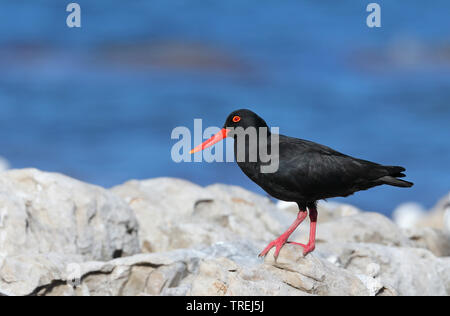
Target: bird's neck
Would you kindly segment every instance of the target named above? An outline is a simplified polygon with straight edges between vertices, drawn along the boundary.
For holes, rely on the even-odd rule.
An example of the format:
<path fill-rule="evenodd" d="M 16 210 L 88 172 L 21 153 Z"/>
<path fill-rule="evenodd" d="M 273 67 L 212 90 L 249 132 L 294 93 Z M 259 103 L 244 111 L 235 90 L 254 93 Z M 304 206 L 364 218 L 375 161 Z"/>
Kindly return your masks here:
<path fill-rule="evenodd" d="M 269 128 L 262 128 L 264 129 L 256 128 L 258 129 L 246 130 L 244 134 L 240 133 L 234 136 L 234 152 L 235 158 L 238 163 L 257 163 L 261 162 L 261 156 L 265 155 L 271 151 L 271 134 Z"/>

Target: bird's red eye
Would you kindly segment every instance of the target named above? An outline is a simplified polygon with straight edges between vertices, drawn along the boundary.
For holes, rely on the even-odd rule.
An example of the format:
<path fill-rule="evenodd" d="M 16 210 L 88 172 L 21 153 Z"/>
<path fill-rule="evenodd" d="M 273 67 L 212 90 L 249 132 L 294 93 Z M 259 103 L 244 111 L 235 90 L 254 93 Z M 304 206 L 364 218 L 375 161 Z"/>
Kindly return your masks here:
<path fill-rule="evenodd" d="M 242 119 L 241 118 L 240 116 L 234 116 L 232 120 L 233 120 L 233 122 L 237 123 L 238 122 Z"/>

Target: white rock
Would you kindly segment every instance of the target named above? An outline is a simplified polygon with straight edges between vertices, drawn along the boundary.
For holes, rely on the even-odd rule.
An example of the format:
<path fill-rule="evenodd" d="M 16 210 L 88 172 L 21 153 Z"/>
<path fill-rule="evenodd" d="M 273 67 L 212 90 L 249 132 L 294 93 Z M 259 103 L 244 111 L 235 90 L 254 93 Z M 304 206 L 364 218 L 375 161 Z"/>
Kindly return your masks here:
<path fill-rule="evenodd" d="M 36 295 L 45 293 L 46 289 L 65 282 L 67 273 L 66 270 L 68 266 L 75 264 L 79 264 L 83 261 L 81 256 L 66 255 L 62 255 L 54 253 L 42 254 L 36 254 L 24 253 L 26 254 L 9 256 L 2 260 L 0 268 L 0 295 L 18 296 L 31 295 Z"/>
<path fill-rule="evenodd" d="M 124 199 L 134 211 L 139 222 L 140 228 L 141 249 L 146 252 L 154 252 L 180 248 L 187 248 L 192 241 L 191 238 L 197 238 L 203 241 L 204 237 L 206 244 L 209 237 L 209 233 L 208 229 L 213 230 L 213 226 L 204 229 L 195 227 L 185 220 L 191 217 L 194 211 L 194 207 L 198 201 L 210 201 L 212 197 L 205 189 L 184 180 L 165 178 L 159 178 L 145 181 L 130 181 L 122 185 L 112 188 L 111 191 Z"/>
<path fill-rule="evenodd" d="M 305 292 L 283 283 L 281 279 L 275 274 L 265 268 L 258 266 L 251 267 L 238 265 L 234 262 L 227 258 L 219 257 L 218 259 L 201 260 L 197 275 L 190 281 L 189 289 L 186 294 L 193 296 L 262 296 L 285 295 L 309 295 Z"/>
<path fill-rule="evenodd" d="M 445 217 L 446 212 L 450 207 L 450 193 L 449 193 L 441 199 L 433 208 L 433 209 L 427 212 L 426 216 L 419 221 L 416 226 L 419 227 L 428 227 L 440 229 L 444 230 L 449 231 L 449 224 Z"/>
<path fill-rule="evenodd" d="M 295 213 L 297 213 L 299 210 L 297 203 L 278 200 L 276 204 L 276 207 L 281 210 L 290 212 Z"/>
<path fill-rule="evenodd" d="M 446 206 L 444 216 L 444 231 L 448 234 L 450 234 L 450 203 Z"/>
<path fill-rule="evenodd" d="M 408 202 L 410 203 L 404 203 L 397 207 L 392 214 L 394 222 L 401 228 L 405 228 L 404 229 L 416 227 L 418 222 L 426 216 L 426 212 L 424 208 L 420 204 L 416 203 Z"/>
<path fill-rule="evenodd" d="M 351 216 L 358 214 L 362 211 L 352 205 L 334 202 L 324 201 L 319 201 L 317 207 L 319 215 L 318 222 L 321 223 L 329 221 L 340 217 Z M 287 212 L 294 214 L 298 213 L 299 209 L 297 204 L 293 202 L 278 201 L 276 205 L 278 209 Z"/>
<path fill-rule="evenodd" d="M 0 178 L 0 254 L 4 257 L 13 255 L 54 253 L 76 255 L 81 255 L 90 260 L 108 260 L 118 256 L 134 254 L 139 251 L 137 232 L 138 228 L 136 219 L 132 211 L 124 201 L 106 190 L 96 186 L 86 184 L 59 174 L 47 173 L 31 169 L 5 171 Z"/>
<path fill-rule="evenodd" d="M 427 296 L 431 295 L 444 296 L 450 295 L 450 258 L 437 258 L 430 252 L 424 249 L 401 247 L 394 247 L 374 244 L 356 243 L 334 243 L 333 245 L 329 244 L 322 246 L 328 248 L 327 250 L 333 252 L 338 256 L 341 263 L 349 273 L 366 275 L 372 278 L 370 268 L 368 272 L 368 266 L 374 264 L 380 265 L 380 271 L 377 277 L 383 286 L 377 295 L 396 294 L 406 296 Z"/>
<path fill-rule="evenodd" d="M 420 227 L 418 228 L 413 228 L 404 230 L 404 234 L 410 239 L 414 247 L 427 249 L 435 255 L 439 257 L 445 257 L 450 256 L 450 235 L 447 233 L 439 229 L 427 227 Z"/>
<path fill-rule="evenodd" d="M 232 241 L 246 238 L 261 242 L 261 248 L 264 242 L 274 238 L 296 218 L 292 215 L 276 209 L 269 199 L 262 197 L 238 187 L 219 185 L 215 185 L 204 188 L 187 181 L 167 178 L 160 178 L 146 181 L 131 181 L 110 190 L 125 199 L 135 212 L 141 228 L 140 232 L 141 244 L 143 252 L 154 252 L 193 247 L 203 245 L 211 245 L 219 242 Z"/>
<path fill-rule="evenodd" d="M 304 258 L 298 246 L 287 244 L 281 250 L 278 258 L 275 261 L 273 257 L 274 250 L 271 250 L 266 257 L 265 263 L 276 268 L 273 272 L 277 274 L 283 281 L 293 287 L 310 294 L 325 296 L 347 295 L 356 296 L 365 296 L 370 295 L 370 292 L 357 275 L 353 274 L 348 271 L 328 262 L 313 254 L 308 255 Z"/>
<path fill-rule="evenodd" d="M 378 276 L 380 272 L 381 268 L 379 264 L 375 263 L 371 262 L 373 263 L 368 264 L 366 268 L 366 274 L 369 276 L 374 278 Z"/>
<path fill-rule="evenodd" d="M 336 218 L 341 217 L 351 216 L 359 214 L 361 211 L 357 208 L 355 206 L 343 203 L 332 202 L 328 201 L 319 201 L 318 204 L 318 211 L 322 216 L 326 215 L 327 218 L 332 219 Z"/>
<path fill-rule="evenodd" d="M 450 295 L 450 256 L 448 233 L 436 228 L 422 227 L 420 221 L 415 228 L 403 230 L 382 214 L 364 213 L 353 207 L 341 204 L 319 203 L 319 220 L 316 251 L 303 258 L 301 246 L 288 244 L 283 247 L 277 261 L 273 257 L 273 248 L 263 261 L 257 255 L 267 243 L 277 237 L 293 222 L 297 211 L 293 206 L 277 208 L 269 199 L 234 186 L 216 185 L 203 188 L 183 180 L 163 178 L 144 181 L 132 181 L 108 191 L 61 175 L 46 173 L 35 170 L 17 170 L 2 173 L 0 179 L 0 295 L 75 295 L 79 296 L 102 295 L 301 295 Z M 309 226 L 307 220 L 290 239 L 303 242 L 308 238 Z M 438 215 L 442 222 L 446 206 L 439 205 Z M 140 251 L 140 244 L 145 253 L 135 254 Z"/>
<path fill-rule="evenodd" d="M 246 264 L 238 263 L 239 258 L 249 258 L 248 248 L 239 243 L 218 245 L 200 250 L 176 250 L 165 253 L 142 254 L 113 260 L 106 262 L 73 262 L 74 258 L 51 255 L 38 255 L 33 257 L 15 258 L 8 259 L 0 271 L 2 277 L 0 281 L 0 294 L 7 295 L 49 295 L 91 296 L 104 295 L 112 296 L 147 295 L 303 295 L 308 294 L 283 283 L 274 273 L 264 269 L 260 260 L 249 260 Z M 220 250 L 225 250 L 219 255 Z M 24 275 L 25 270 L 28 274 Z"/>
<path fill-rule="evenodd" d="M 9 163 L 5 158 L 1 157 L 0 158 L 0 172 L 7 170 L 10 168 L 10 164 Z"/>
<path fill-rule="evenodd" d="M 210 246 L 202 250 L 176 250 L 164 253 L 143 254 L 112 260 L 108 262 L 71 262 L 72 258 L 44 255 L 25 258 L 25 264 L 20 258 L 7 260 L 0 272 L 3 277 L 0 283 L 0 293 L 7 295 L 69 295 L 73 296 L 102 295 L 114 296 L 143 295 L 191 295 L 195 296 L 226 295 L 250 296 L 259 295 L 368 295 L 369 291 L 357 276 L 313 256 L 299 259 L 297 249 L 289 250 L 290 245 L 283 249 L 278 262 L 272 262 L 268 258 L 264 264 L 261 260 L 249 260 L 244 265 L 240 259 L 254 257 L 254 253 L 242 243 L 228 244 Z M 23 270 L 27 271 L 29 275 L 20 277 Z"/>
<path fill-rule="evenodd" d="M 376 278 L 366 275 L 360 274 L 356 274 L 356 275 L 361 281 L 367 289 L 369 293 L 370 296 L 377 296 L 383 288 L 383 284 L 381 283 L 380 279 Z"/>
<path fill-rule="evenodd" d="M 325 243 L 346 242 L 369 243 L 373 243 L 396 246 L 404 246 L 408 247 L 414 245 L 390 219 L 378 213 L 372 213 L 364 212 L 351 216 L 339 217 L 323 223 L 319 223 L 317 227 L 317 232 L 316 241 L 317 245 L 316 249 L 320 250 L 321 244 Z M 306 220 L 292 236 L 291 240 L 303 243 L 307 242 L 309 238 L 309 225 Z"/>
<path fill-rule="evenodd" d="M 7 258 L 0 269 L 0 294 L 9 295 L 115 295 L 239 295 L 243 296 L 264 295 L 439 295 L 450 295 L 450 258 L 438 259 L 425 250 L 410 248 L 398 248 L 372 244 L 334 244 L 331 248 L 336 253 L 344 268 L 335 265 L 322 258 L 319 253 L 303 257 L 298 246 L 290 245 L 283 247 L 276 262 L 273 258 L 273 249 L 263 263 L 255 258 L 254 245 L 247 246 L 249 240 L 241 243 L 228 243 L 218 244 L 202 249 L 183 249 L 162 253 L 141 254 L 112 260 L 108 262 L 80 262 L 81 257 L 51 255 L 21 256 Z M 68 284 L 67 280 L 75 280 Z"/>

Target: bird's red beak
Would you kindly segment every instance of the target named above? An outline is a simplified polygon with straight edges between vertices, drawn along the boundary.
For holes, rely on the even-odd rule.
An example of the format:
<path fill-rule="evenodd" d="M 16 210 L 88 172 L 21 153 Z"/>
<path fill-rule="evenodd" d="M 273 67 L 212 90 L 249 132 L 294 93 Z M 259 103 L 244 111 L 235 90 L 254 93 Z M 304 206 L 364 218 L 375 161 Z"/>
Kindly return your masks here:
<path fill-rule="evenodd" d="M 212 137 L 196 147 L 190 151 L 190 154 L 192 154 L 200 151 L 212 146 L 227 137 L 227 136 L 230 131 L 229 129 L 224 128 L 216 134 L 212 136 Z"/>

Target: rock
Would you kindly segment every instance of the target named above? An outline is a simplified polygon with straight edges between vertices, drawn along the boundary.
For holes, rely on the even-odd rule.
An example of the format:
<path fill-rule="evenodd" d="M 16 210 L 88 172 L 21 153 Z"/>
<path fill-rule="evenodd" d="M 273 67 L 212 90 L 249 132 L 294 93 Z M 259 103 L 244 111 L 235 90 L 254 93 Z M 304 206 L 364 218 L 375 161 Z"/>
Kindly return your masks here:
<path fill-rule="evenodd" d="M 444 215 L 444 231 L 446 234 L 450 234 L 450 204 L 448 207 L 447 205 Z"/>
<path fill-rule="evenodd" d="M 0 158 L 0 172 L 8 170 L 10 167 L 9 163 L 5 158 L 1 157 Z"/>
<path fill-rule="evenodd" d="M 273 258 L 273 250 L 268 254 L 264 263 L 257 259 L 253 246 L 248 246 L 248 240 L 240 243 L 221 243 L 202 249 L 181 249 L 163 253 L 140 254 L 112 260 L 108 262 L 79 262 L 81 257 L 73 258 L 48 255 L 8 259 L 3 265 L 1 271 L 0 293 L 6 295 L 75 295 L 79 296 L 108 295 L 239 295 L 247 296 L 260 295 L 448 295 L 450 291 L 450 258 L 438 259 L 426 250 L 410 248 L 400 248 L 371 244 L 353 244 L 349 243 L 330 245 L 330 251 L 337 253 L 338 261 L 334 264 L 324 258 L 324 252 L 319 252 L 303 257 L 298 246 L 290 245 L 283 247 L 277 262 Z"/>
<path fill-rule="evenodd" d="M 450 224 L 449 220 L 446 220 L 446 216 L 450 211 L 450 191 L 445 197 L 440 200 L 432 210 L 428 212 L 429 213 L 414 226 L 419 227 L 428 227 L 445 230 L 445 231 L 450 232 Z"/>
<path fill-rule="evenodd" d="M 357 276 L 326 261 L 313 254 L 303 257 L 302 252 L 299 247 L 291 244 L 287 244 L 281 250 L 278 259 L 275 261 L 273 257 L 274 250 L 272 249 L 266 257 L 265 263 L 278 269 L 273 272 L 280 276 L 284 282 L 302 291 L 312 294 L 326 296 L 336 296 L 340 295 L 349 296 L 366 296 L 370 294 L 369 290 Z"/>
<path fill-rule="evenodd" d="M 112 296 L 149 295 L 308 295 L 284 283 L 269 271 L 261 268 L 261 260 L 246 260 L 249 254 L 250 248 L 242 244 L 219 244 L 200 250 L 176 250 L 164 253 L 141 254 L 112 260 L 108 262 L 81 262 L 68 258 L 40 255 L 28 258 L 25 264 L 20 259 L 10 260 L 2 267 L 10 272 L 1 271 L 2 275 L 7 278 L 5 282 L 0 282 L 0 293 L 4 295 L 87 296 L 107 295 Z M 26 270 L 32 274 L 30 280 L 18 278 L 22 271 L 18 270 Z"/>
<path fill-rule="evenodd" d="M 390 246 L 423 248 L 428 250 L 438 257 L 450 256 L 450 235 L 443 232 L 442 230 L 430 228 L 421 228 L 401 229 L 385 216 L 377 213 L 370 213 L 366 212 L 351 216 L 337 218 L 318 225 L 316 241 L 316 249 L 320 250 L 322 244 L 331 243 L 370 243 Z M 292 241 L 304 243 L 308 241 L 309 235 L 309 229 L 307 220 L 291 237 Z"/>
<path fill-rule="evenodd" d="M 7 171 L 1 174 L 0 181 L 0 260 L 9 256 L 46 254 L 53 253 L 83 256 L 87 260 L 109 260 L 115 257 L 126 256 L 139 252 L 139 248 L 137 232 L 138 228 L 136 219 L 132 211 L 122 199 L 102 188 L 84 183 L 59 174 L 47 173 L 32 169 Z"/>
<path fill-rule="evenodd" d="M 280 278 L 262 265 L 262 260 L 258 259 L 255 251 L 255 247 L 250 247 L 245 243 L 240 243 L 234 243 L 216 244 L 207 250 L 208 255 L 200 260 L 198 267 L 194 274 L 184 280 L 182 285 L 189 290 L 185 294 L 193 296 L 209 296 L 213 295 L 224 296 L 256 296 L 279 295 L 309 295 L 282 282 Z"/>
<path fill-rule="evenodd" d="M 242 296 L 269 295 L 325 296 L 334 295 L 388 296 L 397 295 L 450 295 L 450 242 L 447 232 L 437 228 L 423 227 L 401 228 L 383 215 L 361 212 L 355 208 L 340 204 L 320 203 L 317 243 L 316 251 L 304 257 L 300 246 L 288 244 L 283 247 L 277 260 L 273 258 L 273 248 L 264 260 L 257 256 L 264 246 L 284 231 L 294 220 L 297 210 L 291 205 L 277 207 L 268 199 L 235 186 L 217 185 L 202 187 L 183 180 L 164 178 L 142 181 L 131 181 L 108 191 L 58 174 L 46 173 L 35 170 L 12 170 L 0 174 L 0 295 L 84 296 L 105 295 L 123 296 L 134 295 L 238 295 Z M 290 240 L 305 241 L 310 233 L 306 222 Z M 436 212 L 444 218 L 449 212 L 444 202 Z"/>
<path fill-rule="evenodd" d="M 202 201 L 210 201 L 212 197 L 204 188 L 183 180 L 166 178 L 159 178 L 145 181 L 130 181 L 120 186 L 115 187 L 111 189 L 112 192 L 123 198 L 134 211 L 139 222 L 140 228 L 141 247 L 144 252 L 156 252 L 189 247 L 190 243 L 209 243 L 209 229 L 213 230 L 213 226 L 198 229 L 198 234 L 193 234 L 196 228 L 185 219 L 192 217 L 196 203 Z"/>
<path fill-rule="evenodd" d="M 278 200 L 276 204 L 276 207 L 281 210 L 286 211 L 293 213 L 296 213 L 300 210 L 295 202 L 290 202 Z"/>
<path fill-rule="evenodd" d="M 398 207 L 393 214 L 394 220 L 399 227 L 403 228 L 404 233 L 413 243 L 415 247 L 424 248 L 429 250 L 437 256 L 441 257 L 450 256 L 450 192 L 447 196 L 440 200 L 437 204 L 431 211 L 427 212 L 418 203 L 406 203 Z"/>
<path fill-rule="evenodd" d="M 432 253 L 425 249 L 401 247 L 395 247 L 375 244 L 355 243 L 335 243 L 323 245 L 322 249 L 322 253 L 332 253 L 338 257 L 338 265 L 353 274 L 370 276 L 368 267 L 374 264 L 380 266 L 379 272 L 375 278 L 378 278 L 382 285 L 377 295 L 389 295 L 396 294 L 404 296 L 427 296 L 432 295 L 445 296 L 450 295 L 450 258 L 437 258 Z"/>
<path fill-rule="evenodd" d="M 443 231 L 438 229 L 427 227 L 421 228 L 413 228 L 404 230 L 405 235 L 414 243 L 414 247 L 427 249 L 431 251 L 435 256 L 442 257 L 446 257 L 450 256 L 450 235 Z"/>
<path fill-rule="evenodd" d="M 170 285 L 169 278 L 175 278 L 187 268 L 168 256 L 151 254 L 152 255 L 138 255 L 116 259 L 108 262 L 84 262 L 71 260 L 67 257 L 60 257 L 41 255 L 27 258 L 25 263 L 19 258 L 6 261 L 1 271 L 2 279 L 0 283 L 0 293 L 6 295 L 81 296 L 100 296 L 137 295 L 142 294 L 155 295 L 160 294 L 163 288 Z M 26 277 L 20 278 L 22 272 L 30 272 Z M 10 278 L 3 282 L 5 276 Z"/>
<path fill-rule="evenodd" d="M 337 218 L 355 215 L 360 213 L 361 211 L 357 208 L 351 205 L 333 202 L 323 201 L 319 201 L 317 207 L 319 215 L 318 223 L 322 223 L 330 221 Z M 289 212 L 293 214 L 297 214 L 299 210 L 297 204 L 292 202 L 278 201 L 277 204 L 277 208 L 281 210 Z"/>
<path fill-rule="evenodd" d="M 33 254 L 27 253 L 20 255 L 15 255 L 4 258 L 1 263 L 0 274 L 0 295 L 19 296 L 44 294 L 46 290 L 65 283 L 66 268 L 71 266 L 71 264 L 83 262 L 81 256 L 62 255 L 53 253 L 45 254 Z"/>
<path fill-rule="evenodd" d="M 424 208 L 420 204 L 416 203 L 405 203 L 398 206 L 394 211 L 392 216 L 395 223 L 401 228 L 407 229 L 415 227 L 422 219 L 426 217 L 426 212 Z"/>
<path fill-rule="evenodd" d="M 220 242 L 237 240 L 243 238 L 251 239 L 261 243 L 260 248 L 265 241 L 273 238 L 293 221 L 287 213 L 277 210 L 270 200 L 240 188 L 231 186 L 215 185 L 203 188 L 187 181 L 167 178 L 160 178 L 144 181 L 131 181 L 110 190 L 123 198 L 135 212 L 141 228 L 140 231 L 141 245 L 143 252 L 156 252 L 193 247 L 201 245 L 205 246 Z"/>
<path fill-rule="evenodd" d="M 8 260 L 3 266 L 0 293 L 6 295 L 85 296 L 93 296 L 106 295 L 110 296 L 161 295 L 223 296 L 286 295 L 335 295 L 339 294 L 356 295 L 368 295 L 369 291 L 358 277 L 323 260 L 312 256 L 302 259 L 298 258 L 298 251 L 288 246 L 283 250 L 278 262 L 272 264 L 268 258 L 265 263 L 256 258 L 254 251 L 244 243 L 221 243 L 198 250 L 187 250 L 183 249 L 162 253 L 140 254 L 128 257 L 115 259 L 108 262 L 80 262 L 73 258 L 45 255 L 27 257 L 25 263 L 19 258 Z M 25 270 L 30 274 L 30 279 L 20 277 Z"/>
<path fill-rule="evenodd" d="M 226 258 L 217 258 L 219 259 L 205 260 L 201 261 L 198 273 L 193 279 L 187 294 L 193 296 L 262 296 L 287 295 L 306 296 L 308 293 L 295 288 L 284 282 L 274 273 L 268 269 L 257 266 L 253 267 L 244 266 L 240 266 Z"/>
<path fill-rule="evenodd" d="M 281 278 L 263 264 L 263 260 L 257 257 L 258 250 L 254 244 L 248 240 L 241 240 L 241 241 L 230 243 L 218 243 L 204 250 L 206 255 L 199 262 L 198 270 L 192 275 L 188 277 L 181 283 L 184 287 L 190 289 L 185 293 L 188 295 L 209 295 L 259 296 L 288 295 L 304 296 L 309 294 L 291 286 L 283 282 Z"/>
<path fill-rule="evenodd" d="M 216 217 L 225 215 L 228 218 L 226 227 L 238 236 L 265 243 L 269 238 L 276 237 L 294 222 L 295 216 L 283 211 L 277 210 L 275 206 L 267 197 L 263 197 L 239 187 L 216 184 L 205 188 L 214 195 L 214 203 L 204 208 L 197 207 L 197 210 L 209 215 Z"/>
<path fill-rule="evenodd" d="M 339 217 L 333 220 L 322 223 L 317 226 L 316 249 L 319 249 L 322 243 L 348 242 L 365 243 L 373 243 L 385 245 L 400 246 L 404 246 L 409 247 L 414 245 L 393 222 L 383 215 L 376 213 L 370 213 L 366 212 L 351 216 Z M 306 220 L 292 236 L 291 240 L 299 242 L 307 242 L 309 237 L 309 224 Z M 319 218 L 321 216 L 319 212 Z"/>

